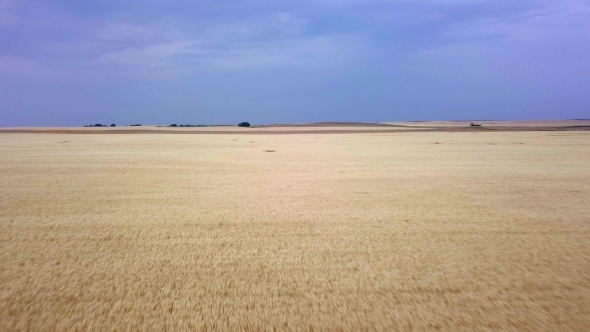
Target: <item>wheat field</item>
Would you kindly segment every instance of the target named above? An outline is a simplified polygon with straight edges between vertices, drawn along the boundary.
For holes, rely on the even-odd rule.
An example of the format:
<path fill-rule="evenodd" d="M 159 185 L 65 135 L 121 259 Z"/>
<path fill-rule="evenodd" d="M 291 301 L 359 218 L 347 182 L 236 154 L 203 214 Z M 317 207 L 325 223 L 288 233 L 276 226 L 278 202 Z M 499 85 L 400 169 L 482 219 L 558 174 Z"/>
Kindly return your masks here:
<path fill-rule="evenodd" d="M 590 132 L 530 132 L 502 132 L 269 135 L 147 135 L 0 134 L 0 331 L 189 331 L 193 330 L 410 331 L 590 331 Z"/>

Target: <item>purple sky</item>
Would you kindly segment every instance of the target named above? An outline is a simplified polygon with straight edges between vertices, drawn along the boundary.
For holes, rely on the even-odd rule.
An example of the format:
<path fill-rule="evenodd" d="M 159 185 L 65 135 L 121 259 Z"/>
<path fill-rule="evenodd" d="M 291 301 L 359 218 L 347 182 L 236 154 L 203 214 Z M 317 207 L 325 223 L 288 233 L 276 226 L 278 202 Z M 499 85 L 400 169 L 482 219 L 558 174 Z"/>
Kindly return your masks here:
<path fill-rule="evenodd" d="M 357 121 L 590 118 L 590 0 L 561 0 L 543 1 L 521 0 L 319 0 L 297 1 L 258 0 L 202 1 L 179 0 L 161 1 L 106 0 L 98 1 L 62 0 L 0 0 L 0 126 L 76 126 L 93 123 L 198 124 L 251 122 L 272 123 L 326 121 Z"/>

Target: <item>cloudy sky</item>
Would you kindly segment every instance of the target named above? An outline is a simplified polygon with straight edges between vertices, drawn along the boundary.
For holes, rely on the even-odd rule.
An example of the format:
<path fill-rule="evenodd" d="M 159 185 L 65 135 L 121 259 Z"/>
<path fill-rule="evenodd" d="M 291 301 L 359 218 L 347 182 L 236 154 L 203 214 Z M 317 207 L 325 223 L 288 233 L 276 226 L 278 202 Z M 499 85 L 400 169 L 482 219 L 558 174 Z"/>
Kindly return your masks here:
<path fill-rule="evenodd" d="M 271 123 L 326 121 L 357 121 L 590 118 L 590 0 L 308 0 L 296 1 L 264 0 L 199 1 L 183 0 L 111 0 L 91 1 L 69 0 L 0 0 L 0 126 L 75 126 L 92 123 L 199 124 L 250 122 Z"/>

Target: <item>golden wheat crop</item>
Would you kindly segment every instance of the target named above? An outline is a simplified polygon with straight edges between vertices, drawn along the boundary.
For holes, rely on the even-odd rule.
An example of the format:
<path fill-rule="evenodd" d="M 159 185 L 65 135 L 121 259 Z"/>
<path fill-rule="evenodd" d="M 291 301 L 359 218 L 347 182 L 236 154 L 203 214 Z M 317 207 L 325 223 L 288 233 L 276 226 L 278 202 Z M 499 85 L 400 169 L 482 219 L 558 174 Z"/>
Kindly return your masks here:
<path fill-rule="evenodd" d="M 395 330 L 418 331 L 427 330 L 590 331 L 590 132 L 439 133 L 264 135 L 115 135 L 0 134 L 0 331 L 57 331 L 80 330 L 124 331 L 243 330 Z"/>

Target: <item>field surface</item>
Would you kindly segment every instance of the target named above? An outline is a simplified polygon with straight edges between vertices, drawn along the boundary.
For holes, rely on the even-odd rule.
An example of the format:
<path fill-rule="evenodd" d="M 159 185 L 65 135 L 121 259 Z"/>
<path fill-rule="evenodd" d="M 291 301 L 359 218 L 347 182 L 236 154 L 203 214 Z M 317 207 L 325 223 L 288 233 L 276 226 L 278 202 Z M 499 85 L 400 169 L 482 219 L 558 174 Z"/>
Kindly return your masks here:
<path fill-rule="evenodd" d="M 340 331 L 378 330 L 383 331 L 590 331 L 590 131 L 413 132 L 285 135 L 236 133 L 209 135 L 181 135 L 129 134 L 89 135 L 49 133 L 0 133 L 0 331 L 49 331 L 92 330 L 110 331 L 269 330 Z"/>

